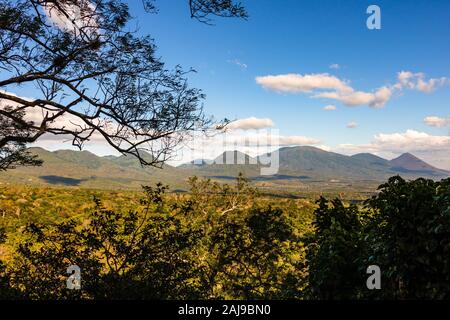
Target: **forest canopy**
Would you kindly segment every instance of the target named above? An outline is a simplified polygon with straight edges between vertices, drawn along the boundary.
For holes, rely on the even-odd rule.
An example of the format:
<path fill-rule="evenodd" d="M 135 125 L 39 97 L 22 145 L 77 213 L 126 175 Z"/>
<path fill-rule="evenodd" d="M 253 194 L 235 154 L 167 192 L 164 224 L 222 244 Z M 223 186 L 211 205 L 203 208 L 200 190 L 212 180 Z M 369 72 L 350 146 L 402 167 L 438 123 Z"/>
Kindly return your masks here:
<path fill-rule="evenodd" d="M 380 186 L 379 193 L 366 201 L 364 206 L 347 205 L 338 198 L 331 200 L 320 198 L 316 205 L 290 200 L 271 200 L 257 195 L 257 191 L 241 176 L 234 185 L 223 185 L 207 180 L 191 178 L 191 195 L 170 195 L 165 186 L 145 187 L 142 199 L 133 210 L 114 210 L 106 208 L 100 199 L 95 198 L 93 210 L 54 223 L 30 222 L 20 228 L 19 235 L 16 227 L 2 230 L 0 239 L 4 242 L 9 238 L 10 256 L 0 269 L 1 298 L 52 299 L 448 299 L 450 278 L 450 178 L 439 182 L 423 179 L 406 181 L 397 176 Z M 78 265 L 81 270 L 81 290 L 68 290 L 66 286 L 68 265 Z M 369 290 L 366 286 L 368 265 L 380 266 L 382 290 Z"/>

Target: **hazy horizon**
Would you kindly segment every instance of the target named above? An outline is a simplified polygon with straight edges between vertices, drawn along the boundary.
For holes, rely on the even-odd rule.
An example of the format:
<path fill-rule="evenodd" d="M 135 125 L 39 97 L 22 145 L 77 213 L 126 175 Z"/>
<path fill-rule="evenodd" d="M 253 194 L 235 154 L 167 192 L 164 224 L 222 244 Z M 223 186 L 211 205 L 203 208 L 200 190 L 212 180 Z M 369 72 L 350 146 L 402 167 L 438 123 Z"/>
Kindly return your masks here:
<path fill-rule="evenodd" d="M 265 153 L 255 154 L 253 155 L 245 152 L 238 149 L 227 149 L 229 150 L 224 150 L 218 153 L 214 156 L 209 158 L 193 158 L 189 160 L 185 161 L 181 160 L 175 161 L 168 160 L 166 164 L 177 167 L 190 163 L 196 160 L 208 160 L 212 161 L 216 158 L 224 153 L 229 152 L 240 152 L 244 154 L 254 158 L 262 155 Z M 98 150 L 89 150 L 89 147 L 82 150 L 71 148 L 52 149 L 40 146 L 34 146 L 34 147 L 43 149 L 50 152 L 61 151 L 87 151 L 92 153 L 100 157 L 108 157 L 110 156 L 119 157 L 122 155 L 119 153 L 108 153 L 104 154 L 96 152 L 94 152 Z M 312 147 L 326 152 L 330 152 L 344 155 L 349 156 L 353 156 L 359 154 L 371 154 L 377 156 L 376 154 L 368 152 L 360 152 L 349 154 L 345 154 L 328 150 L 326 150 L 316 146 L 301 145 L 281 146 L 273 150 L 278 150 L 284 148 L 307 147 Z M 431 165 L 434 166 L 431 162 L 429 163 L 423 159 L 417 156 L 411 152 L 405 152 L 391 158 L 378 156 L 381 158 L 390 161 L 396 159 L 401 156 L 406 154 L 410 154 Z M 450 171 L 450 168 L 435 166 L 438 170 L 439 169 Z"/>

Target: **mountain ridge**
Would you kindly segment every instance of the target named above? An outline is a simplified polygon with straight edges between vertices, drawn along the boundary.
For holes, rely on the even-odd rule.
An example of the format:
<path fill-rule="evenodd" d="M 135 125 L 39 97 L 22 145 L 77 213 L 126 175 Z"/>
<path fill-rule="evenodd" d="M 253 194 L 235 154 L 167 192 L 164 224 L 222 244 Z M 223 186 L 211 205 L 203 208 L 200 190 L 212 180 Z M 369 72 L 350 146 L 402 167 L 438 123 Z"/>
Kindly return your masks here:
<path fill-rule="evenodd" d="M 312 176 L 315 178 L 326 180 L 337 179 L 360 180 L 376 180 L 381 181 L 389 177 L 400 173 L 408 178 L 415 178 L 420 176 L 431 177 L 445 177 L 450 175 L 450 171 L 436 168 L 414 156 L 415 162 L 415 167 L 404 164 L 400 164 L 394 160 L 388 160 L 383 158 L 369 153 L 361 153 L 349 156 L 333 152 L 326 151 L 319 148 L 308 146 L 299 146 L 295 147 L 284 147 L 277 150 L 279 153 L 279 174 L 286 176 Z M 203 164 L 199 166 L 190 168 L 200 173 L 209 174 L 214 173 L 219 176 L 221 170 L 230 170 L 231 164 Z M 247 166 L 242 170 L 256 174 L 255 171 L 261 167 L 259 160 L 263 155 L 257 157 L 258 165 L 253 166 L 253 170 L 248 169 L 252 166 Z M 240 169 L 239 164 L 235 165 L 235 169 Z M 395 159 L 407 156 L 407 153 Z"/>
<path fill-rule="evenodd" d="M 391 176 L 399 174 L 408 179 L 421 177 L 438 179 L 450 176 L 450 172 L 433 166 L 409 153 L 405 153 L 394 159 L 388 160 L 369 153 L 361 153 L 349 156 L 308 146 L 284 147 L 273 152 L 279 152 L 279 171 L 271 176 L 261 176 L 262 160 L 271 158 L 268 154 L 252 157 L 237 150 L 225 151 L 213 160 L 202 160 L 201 164 L 192 162 L 175 167 L 165 164 L 162 169 L 151 167 L 142 167 L 137 159 L 131 156 L 98 156 L 88 151 L 79 151 L 65 150 L 49 151 L 42 148 L 30 148 L 29 151 L 39 156 L 44 162 L 43 167 L 22 167 L 0 173 L 0 183 L 64 185 L 92 188 L 121 189 L 137 189 L 144 185 L 149 185 L 160 181 L 174 188 L 186 190 L 188 176 L 197 176 L 219 180 L 233 180 L 240 172 L 251 180 L 266 185 L 275 185 L 280 188 L 285 185 L 298 186 L 321 181 L 327 184 L 334 181 L 371 181 L 382 182 Z M 151 160 L 151 154 L 143 154 L 146 159 Z"/>

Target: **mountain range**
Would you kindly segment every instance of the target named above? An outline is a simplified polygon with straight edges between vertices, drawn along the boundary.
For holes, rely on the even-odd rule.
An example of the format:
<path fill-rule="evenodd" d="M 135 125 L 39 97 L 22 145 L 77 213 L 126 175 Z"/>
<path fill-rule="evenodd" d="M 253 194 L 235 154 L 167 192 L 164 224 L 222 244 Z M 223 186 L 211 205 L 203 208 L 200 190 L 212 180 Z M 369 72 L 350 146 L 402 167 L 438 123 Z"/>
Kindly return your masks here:
<path fill-rule="evenodd" d="M 194 175 L 222 181 L 233 179 L 241 172 L 255 183 L 279 188 L 285 185 L 294 186 L 306 185 L 310 183 L 356 182 L 361 181 L 381 182 L 394 175 L 398 174 L 409 179 L 420 177 L 436 179 L 450 177 L 450 172 L 431 166 L 408 152 L 392 160 L 387 160 L 369 153 L 364 153 L 348 156 L 307 146 L 287 147 L 279 149 L 279 170 L 275 175 L 265 176 L 260 174 L 266 155 L 253 158 L 238 151 L 227 151 L 212 160 L 198 160 L 175 167 L 165 164 L 162 169 L 150 167 L 143 168 L 133 156 L 99 156 L 87 151 L 60 150 L 51 152 L 40 148 L 30 148 L 29 151 L 39 156 L 45 163 L 40 167 L 22 167 L 0 173 L 0 183 L 38 184 L 51 185 L 69 185 L 89 188 L 110 189 L 138 189 L 142 185 L 150 185 L 160 181 L 171 186 L 172 190 L 187 190 L 187 178 Z M 143 157 L 152 157 L 149 153 Z"/>

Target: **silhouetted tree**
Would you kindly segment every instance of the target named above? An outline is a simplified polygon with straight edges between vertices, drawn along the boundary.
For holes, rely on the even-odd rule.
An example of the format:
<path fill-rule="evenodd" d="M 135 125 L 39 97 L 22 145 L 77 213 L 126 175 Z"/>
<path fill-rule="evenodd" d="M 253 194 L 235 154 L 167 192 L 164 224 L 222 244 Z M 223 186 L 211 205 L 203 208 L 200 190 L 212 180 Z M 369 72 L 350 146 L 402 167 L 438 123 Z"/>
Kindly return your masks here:
<path fill-rule="evenodd" d="M 203 23 L 210 24 L 211 20 L 210 16 L 229 17 L 239 17 L 244 19 L 248 17 L 247 13 L 245 9 L 240 2 L 236 3 L 232 0 L 189 0 L 189 2 L 191 17 L 196 19 Z"/>
<path fill-rule="evenodd" d="M 5 0 L 0 3 L 0 67 L 1 71 L 0 88 L 0 124 L 5 130 L 0 130 L 0 161 L 2 170 L 17 164 L 37 164 L 34 158 L 24 153 L 24 145 L 38 140 L 45 134 L 60 135 L 71 140 L 73 145 L 82 148 L 86 141 L 95 138 L 101 139 L 121 153 L 136 156 L 143 165 L 159 165 L 168 158 L 176 145 L 190 132 L 209 128 L 209 120 L 203 115 L 201 103 L 204 97 L 200 90 L 188 87 L 186 80 L 186 72 L 179 67 L 169 72 L 155 53 L 156 48 L 151 38 L 138 36 L 130 27 L 131 18 L 127 4 L 119 0 Z M 210 21 L 210 16 L 233 17 L 246 17 L 245 11 L 241 5 L 229 0 L 194 0 L 189 2 L 192 17 L 204 22 Z M 148 12 L 156 12 L 153 1 L 143 0 L 144 6 Z M 150 161 L 140 156 L 140 150 L 147 150 L 154 156 Z M 33 97 L 26 97 L 19 95 L 23 87 L 31 89 Z"/>
<path fill-rule="evenodd" d="M 450 299 L 450 179 L 435 181 L 422 178 L 412 181 L 406 181 L 397 175 L 389 179 L 387 183 L 380 185 L 378 194 L 366 202 L 367 206 L 376 212 L 365 230 L 367 246 L 370 250 L 365 260 L 367 265 L 374 264 L 381 266 L 382 288 L 378 294 L 378 298 L 395 299 Z"/>
<path fill-rule="evenodd" d="M 0 148 L 0 171 L 14 168 L 18 165 L 23 166 L 36 166 L 41 165 L 42 162 L 37 157 L 26 150 L 26 146 L 24 142 L 16 141 L 12 141 Z M 24 113 L 23 111 L 15 111 L 8 107 L 4 107 L 4 111 L 9 113 L 16 119 L 12 121 L 11 117 L 7 117 L 0 113 L 0 137 L 10 137 L 11 139 L 14 137 L 26 137 L 29 133 L 30 129 L 23 119 Z"/>
<path fill-rule="evenodd" d="M 315 218 L 313 223 L 315 230 L 313 234 L 306 238 L 308 245 L 308 254 L 307 254 L 309 273 L 308 285 L 310 298 L 317 299 L 348 299 L 355 298 L 359 289 L 364 283 L 364 273 L 360 273 L 360 260 L 363 255 L 363 248 L 361 238 L 362 226 L 358 209 L 355 205 L 345 206 L 340 199 L 334 199 L 331 202 L 322 197 L 317 201 L 318 207 L 315 211 Z"/>
<path fill-rule="evenodd" d="M 312 298 L 327 299 L 448 299 L 450 290 L 450 179 L 435 181 L 421 178 L 413 181 L 406 181 L 398 176 L 389 179 L 387 183 L 381 185 L 377 194 L 365 202 L 365 207 L 346 206 L 338 198 L 330 203 L 322 197 L 319 201 L 319 206 L 316 210 L 315 231 L 309 238 L 308 262 L 309 272 L 309 290 Z M 381 290 L 370 290 L 366 289 L 367 269 L 368 265 L 378 265 L 381 270 Z"/>

